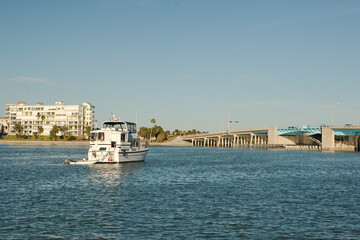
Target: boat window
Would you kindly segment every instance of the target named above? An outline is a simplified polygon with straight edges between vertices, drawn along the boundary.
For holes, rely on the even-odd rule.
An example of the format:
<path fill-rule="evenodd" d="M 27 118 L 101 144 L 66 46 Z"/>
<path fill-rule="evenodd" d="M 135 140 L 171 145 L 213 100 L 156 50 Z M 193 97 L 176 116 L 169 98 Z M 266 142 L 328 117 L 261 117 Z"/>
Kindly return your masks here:
<path fill-rule="evenodd" d="M 138 146 L 139 148 L 139 141 L 137 140 L 136 139 L 133 143 L 133 147 L 137 148 Z"/>
<path fill-rule="evenodd" d="M 111 142 L 111 147 L 116 147 L 116 142 L 114 141 Z"/>
<path fill-rule="evenodd" d="M 103 132 L 99 132 L 98 135 L 98 140 L 103 141 L 105 140 L 105 137 Z"/>
<path fill-rule="evenodd" d="M 112 122 L 108 123 L 104 123 L 104 128 L 115 128 L 117 130 L 123 130 L 125 128 L 125 124 L 123 123 L 117 123 Z"/>
<path fill-rule="evenodd" d="M 90 140 L 93 141 L 97 140 L 97 133 L 91 133 L 90 136 Z"/>
<path fill-rule="evenodd" d="M 136 125 L 134 124 L 129 124 L 128 122 L 128 129 L 130 133 L 136 133 Z"/>
<path fill-rule="evenodd" d="M 121 134 L 121 142 L 125 142 L 125 134 Z"/>

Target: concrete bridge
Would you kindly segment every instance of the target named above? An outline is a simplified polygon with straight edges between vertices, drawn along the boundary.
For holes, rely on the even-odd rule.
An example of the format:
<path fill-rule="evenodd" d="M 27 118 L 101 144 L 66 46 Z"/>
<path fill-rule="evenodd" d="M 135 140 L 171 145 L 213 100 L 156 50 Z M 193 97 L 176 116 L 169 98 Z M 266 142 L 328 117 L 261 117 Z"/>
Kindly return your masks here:
<path fill-rule="evenodd" d="M 308 126 L 300 128 L 298 127 L 293 127 L 281 128 L 269 127 L 249 129 L 245 129 L 225 131 L 183 136 L 182 140 L 189 142 L 194 146 L 209 147 L 249 148 L 281 148 L 297 150 L 313 150 L 336 151 L 360 151 L 360 126 L 344 125 L 346 126 L 329 126 L 323 125 L 319 127 L 312 127 Z"/>

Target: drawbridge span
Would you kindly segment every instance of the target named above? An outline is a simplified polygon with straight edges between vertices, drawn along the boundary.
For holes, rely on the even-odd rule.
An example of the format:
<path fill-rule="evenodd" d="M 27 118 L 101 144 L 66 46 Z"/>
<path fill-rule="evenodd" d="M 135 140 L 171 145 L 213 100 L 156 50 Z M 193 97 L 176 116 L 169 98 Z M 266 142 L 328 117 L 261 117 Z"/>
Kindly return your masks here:
<path fill-rule="evenodd" d="M 182 140 L 190 142 L 192 146 L 203 147 L 218 147 L 241 148 L 278 148 L 306 150 L 327 150 L 360 151 L 360 126 L 324 126 L 314 127 L 309 126 L 303 127 L 295 127 L 279 128 L 271 127 L 248 129 L 233 130 L 229 131 L 206 133 L 193 135 L 183 136 Z"/>

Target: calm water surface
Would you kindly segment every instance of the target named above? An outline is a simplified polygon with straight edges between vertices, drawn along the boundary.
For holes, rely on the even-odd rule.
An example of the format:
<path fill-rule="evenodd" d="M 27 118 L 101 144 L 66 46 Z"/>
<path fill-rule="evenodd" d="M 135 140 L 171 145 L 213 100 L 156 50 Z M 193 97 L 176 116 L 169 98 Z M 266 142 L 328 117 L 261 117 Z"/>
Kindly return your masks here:
<path fill-rule="evenodd" d="M 87 153 L 87 147 L 79 146 L 26 146 L 0 145 L 0 239 L 191 239 L 195 238 L 222 239 L 360 239 L 360 153 L 336 153 L 200 148 L 178 147 L 151 147 L 146 162 L 116 165 L 70 166 L 60 164 L 68 155 L 75 159 L 79 159 Z"/>

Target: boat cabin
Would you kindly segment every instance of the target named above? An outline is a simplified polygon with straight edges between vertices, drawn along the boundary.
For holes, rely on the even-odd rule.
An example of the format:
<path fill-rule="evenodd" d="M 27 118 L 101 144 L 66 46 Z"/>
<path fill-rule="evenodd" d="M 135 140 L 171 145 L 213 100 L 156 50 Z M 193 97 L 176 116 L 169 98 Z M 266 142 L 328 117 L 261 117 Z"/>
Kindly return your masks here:
<path fill-rule="evenodd" d="M 90 135 L 90 145 L 97 145 L 106 147 L 108 151 L 108 147 L 114 148 L 119 147 L 127 151 L 131 149 L 140 147 L 140 139 L 137 133 L 136 124 L 131 122 L 119 121 L 105 121 L 103 125 L 102 129 L 92 131 Z"/>

